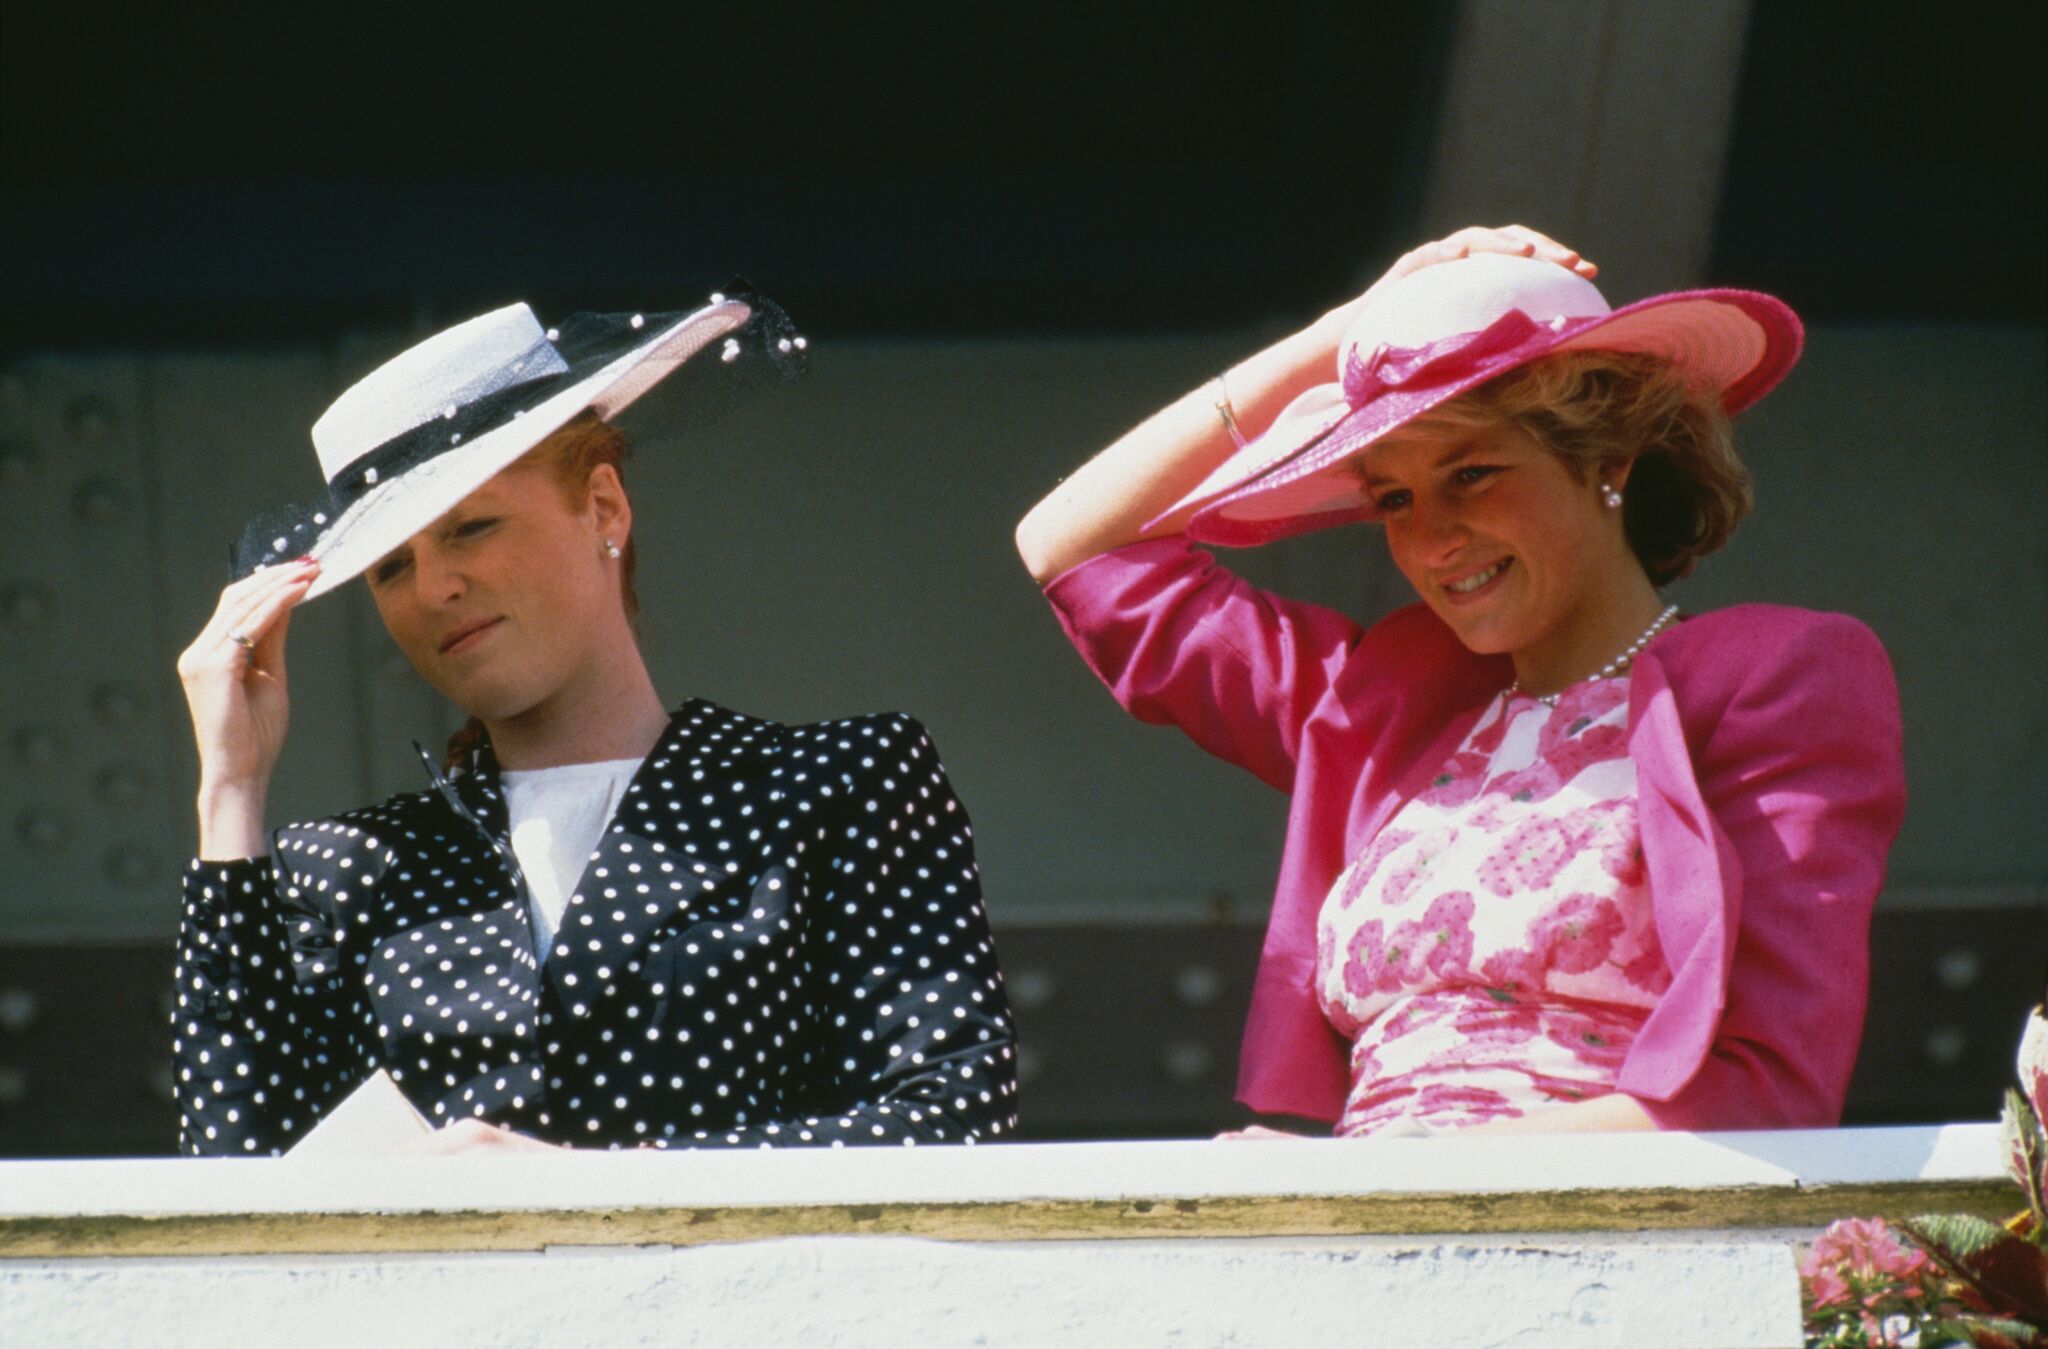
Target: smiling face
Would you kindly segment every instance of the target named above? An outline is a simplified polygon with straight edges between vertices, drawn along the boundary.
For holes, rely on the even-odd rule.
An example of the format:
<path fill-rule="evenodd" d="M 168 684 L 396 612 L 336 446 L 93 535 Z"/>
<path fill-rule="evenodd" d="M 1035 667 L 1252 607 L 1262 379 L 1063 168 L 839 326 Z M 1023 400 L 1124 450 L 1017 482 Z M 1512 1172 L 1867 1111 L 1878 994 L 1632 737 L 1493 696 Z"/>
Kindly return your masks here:
<path fill-rule="evenodd" d="M 1603 483 L 1619 488 L 1628 476 L 1628 463 L 1607 468 L 1602 478 L 1576 476 L 1566 463 L 1508 422 L 1496 422 L 1442 436 L 1418 435 L 1382 443 L 1368 452 L 1361 468 L 1367 491 L 1382 515 L 1393 560 L 1421 597 L 1474 653 L 1513 655 L 1527 685 L 1554 666 L 1572 679 L 1610 658 L 1613 634 L 1635 620 L 1652 588 L 1625 539 L 1620 512 L 1602 506 Z"/>
<path fill-rule="evenodd" d="M 606 554 L 606 540 L 625 545 L 631 513 L 616 473 L 607 466 L 594 470 L 580 507 L 573 505 L 554 476 L 528 459 L 500 472 L 440 519 L 370 568 L 366 575 L 380 616 L 403 652 L 432 688 L 487 723 L 520 717 L 588 682 L 595 667 L 616 657 L 619 641 L 631 642 L 616 562 Z"/>

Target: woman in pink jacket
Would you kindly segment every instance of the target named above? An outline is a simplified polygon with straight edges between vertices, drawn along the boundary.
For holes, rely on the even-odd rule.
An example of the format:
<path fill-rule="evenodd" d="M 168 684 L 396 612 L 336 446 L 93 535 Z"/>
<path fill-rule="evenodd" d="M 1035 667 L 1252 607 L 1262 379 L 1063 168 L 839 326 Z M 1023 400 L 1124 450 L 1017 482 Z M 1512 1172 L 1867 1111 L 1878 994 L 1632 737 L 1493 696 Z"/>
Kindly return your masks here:
<path fill-rule="evenodd" d="M 1255 1110 L 1334 1121 L 1337 1134 L 1824 1126 L 1838 1121 L 1865 1014 L 1869 914 L 1905 804 L 1896 689 L 1880 642 L 1853 618 L 1761 604 L 1683 617 L 1657 593 L 1723 543 L 1752 500 L 1727 419 L 1769 391 L 1797 358 L 1802 332 L 1792 311 L 1767 295 L 1725 290 L 1663 295 L 1612 311 L 1591 282 L 1595 266 L 1541 233 L 1472 228 L 1407 254 L 1367 293 L 1169 405 L 1064 481 L 1018 527 L 1018 547 L 1078 649 L 1128 711 L 1164 723 L 1292 796 L 1285 854 L 1243 1047 L 1238 1096 Z M 1259 591 L 1220 567 L 1195 542 L 1241 546 L 1361 519 L 1382 523 L 1393 559 L 1422 600 L 1367 629 L 1340 614 Z"/>

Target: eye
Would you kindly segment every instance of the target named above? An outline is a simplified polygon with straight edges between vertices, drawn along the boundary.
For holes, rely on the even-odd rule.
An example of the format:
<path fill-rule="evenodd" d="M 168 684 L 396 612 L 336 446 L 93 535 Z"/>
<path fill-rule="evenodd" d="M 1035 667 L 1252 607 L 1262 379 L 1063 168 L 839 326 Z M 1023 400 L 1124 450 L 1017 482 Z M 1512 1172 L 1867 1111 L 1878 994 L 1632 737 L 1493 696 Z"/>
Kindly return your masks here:
<path fill-rule="evenodd" d="M 1373 504 L 1376 510 L 1384 514 L 1405 508 L 1409 503 L 1413 495 L 1406 489 L 1390 489 L 1373 498 Z"/>
<path fill-rule="evenodd" d="M 402 574 L 409 564 L 409 557 L 390 557 L 376 565 L 369 571 L 369 578 L 374 585 L 388 584 Z"/>
<path fill-rule="evenodd" d="M 456 537 L 473 537 L 487 531 L 499 523 L 500 517 L 479 517 L 464 521 L 457 525 L 453 532 Z"/>
<path fill-rule="evenodd" d="M 1488 465 L 1468 464 L 1456 468 L 1451 475 L 1451 480 L 1454 485 L 1460 487 L 1474 486 L 1501 471 L 1498 466 Z"/>

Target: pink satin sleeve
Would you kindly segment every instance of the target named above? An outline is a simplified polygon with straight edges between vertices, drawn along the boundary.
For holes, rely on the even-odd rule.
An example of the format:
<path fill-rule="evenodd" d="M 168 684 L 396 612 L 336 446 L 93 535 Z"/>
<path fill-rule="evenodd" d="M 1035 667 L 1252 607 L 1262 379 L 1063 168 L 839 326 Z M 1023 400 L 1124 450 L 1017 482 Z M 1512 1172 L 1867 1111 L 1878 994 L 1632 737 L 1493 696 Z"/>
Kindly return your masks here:
<path fill-rule="evenodd" d="M 1355 622 L 1334 611 L 1265 593 L 1215 563 L 1210 555 L 1177 536 L 1133 544 L 1086 561 L 1053 580 L 1044 590 L 1072 644 L 1124 708 L 1143 721 L 1176 725 L 1211 754 L 1244 768 L 1284 792 L 1294 786 L 1303 727 L 1364 632 Z"/>

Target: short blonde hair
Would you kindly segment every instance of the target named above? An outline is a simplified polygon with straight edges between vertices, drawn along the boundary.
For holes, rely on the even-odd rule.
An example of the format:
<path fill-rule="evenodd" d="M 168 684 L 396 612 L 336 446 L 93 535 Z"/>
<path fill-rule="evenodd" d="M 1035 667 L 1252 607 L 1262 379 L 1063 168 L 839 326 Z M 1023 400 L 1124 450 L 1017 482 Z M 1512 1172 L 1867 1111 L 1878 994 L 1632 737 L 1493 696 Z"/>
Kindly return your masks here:
<path fill-rule="evenodd" d="M 1728 418 L 1714 392 L 1691 389 L 1665 360 L 1646 354 L 1584 350 L 1555 354 L 1521 366 L 1422 414 L 1396 432 L 1397 437 L 1461 435 L 1506 422 L 1558 457 L 1580 482 L 1615 464 L 1633 462 L 1625 491 L 1624 526 L 1628 543 L 1654 585 L 1661 586 L 1691 574 L 1701 558 L 1719 549 L 1753 505 L 1752 479 L 1735 452 Z"/>

